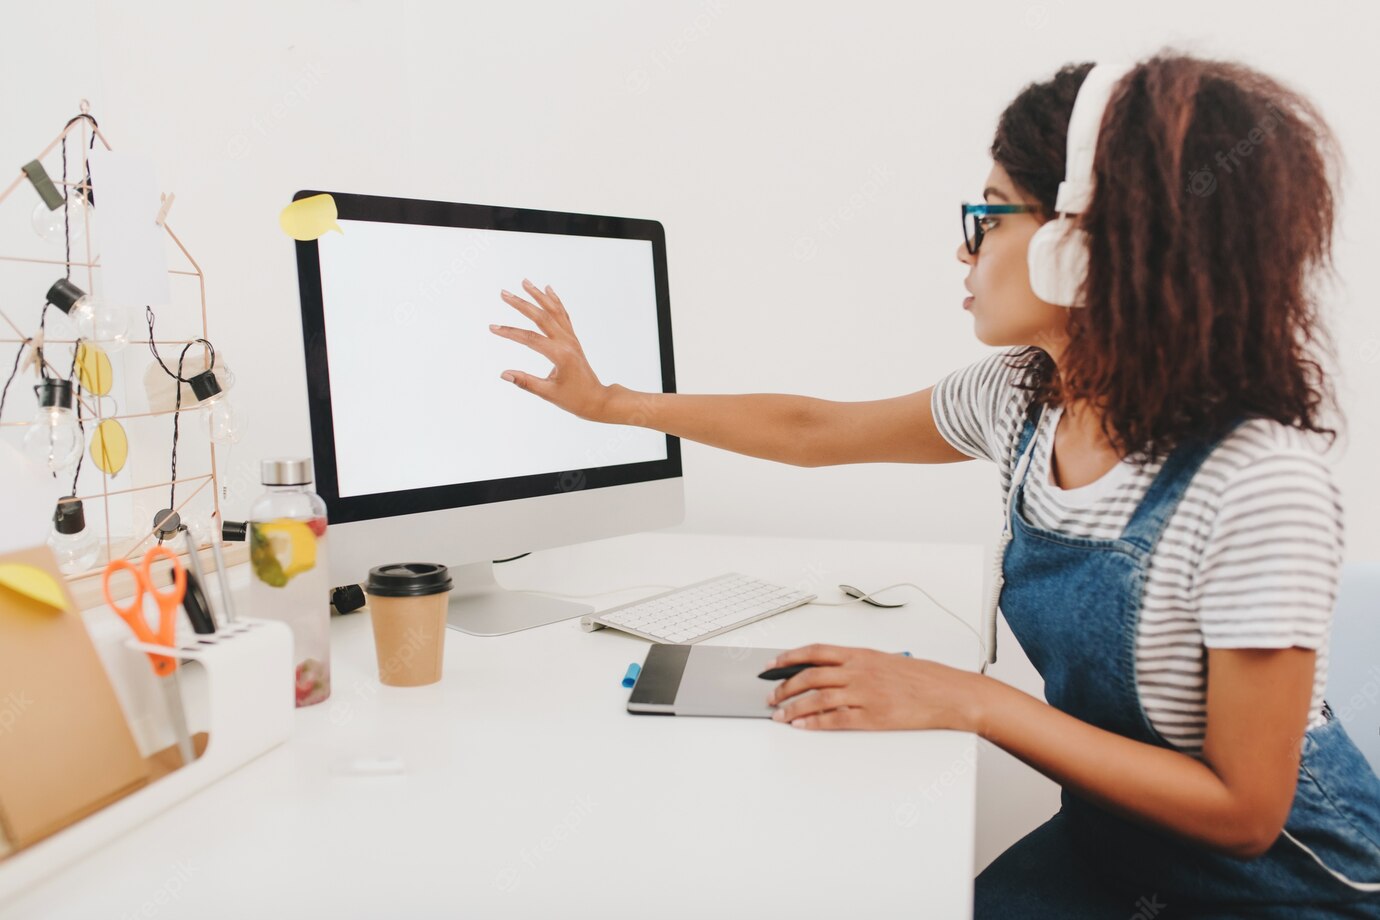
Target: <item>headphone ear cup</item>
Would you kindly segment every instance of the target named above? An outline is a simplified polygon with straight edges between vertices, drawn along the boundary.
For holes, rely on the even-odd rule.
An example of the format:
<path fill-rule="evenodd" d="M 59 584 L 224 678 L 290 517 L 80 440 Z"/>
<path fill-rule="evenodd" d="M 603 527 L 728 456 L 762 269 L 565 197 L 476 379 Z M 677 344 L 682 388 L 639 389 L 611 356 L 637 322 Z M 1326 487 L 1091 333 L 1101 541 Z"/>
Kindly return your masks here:
<path fill-rule="evenodd" d="M 1048 221 L 1039 228 L 1030 240 L 1028 251 L 1028 265 L 1031 288 L 1040 299 L 1057 306 L 1070 307 L 1081 307 L 1081 289 L 1087 274 L 1088 264 L 1088 244 L 1086 232 L 1079 228 L 1068 218 L 1060 217 Z"/>

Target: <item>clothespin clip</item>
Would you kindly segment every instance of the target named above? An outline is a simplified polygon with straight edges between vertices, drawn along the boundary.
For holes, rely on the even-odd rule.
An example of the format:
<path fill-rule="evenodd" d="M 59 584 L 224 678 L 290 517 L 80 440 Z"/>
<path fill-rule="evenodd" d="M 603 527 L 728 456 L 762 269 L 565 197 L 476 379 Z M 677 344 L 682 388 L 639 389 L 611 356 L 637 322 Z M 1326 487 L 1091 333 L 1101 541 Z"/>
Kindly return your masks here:
<path fill-rule="evenodd" d="M 154 223 L 158 226 L 164 226 L 168 212 L 173 204 L 175 197 L 175 193 L 160 193 L 160 197 L 161 205 Z"/>
<path fill-rule="evenodd" d="M 36 159 L 24 165 L 21 169 L 40 196 L 48 210 L 55 210 L 65 204 L 65 199 L 63 195 L 56 187 L 47 173 L 40 161 Z"/>
<path fill-rule="evenodd" d="M 44 331 L 40 330 L 38 334 L 26 341 L 31 350 L 21 366 L 20 371 L 27 371 L 31 365 L 37 374 L 42 375 L 42 350 L 44 335 Z"/>

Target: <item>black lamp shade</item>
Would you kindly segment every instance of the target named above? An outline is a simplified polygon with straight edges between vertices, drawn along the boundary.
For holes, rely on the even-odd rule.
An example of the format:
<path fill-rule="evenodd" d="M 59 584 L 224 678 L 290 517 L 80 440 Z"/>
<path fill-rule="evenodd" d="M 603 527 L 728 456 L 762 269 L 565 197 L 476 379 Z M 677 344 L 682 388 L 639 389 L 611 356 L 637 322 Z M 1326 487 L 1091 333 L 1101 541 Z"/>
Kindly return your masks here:
<path fill-rule="evenodd" d="M 79 301 L 86 296 L 86 292 L 66 278 L 62 278 L 53 283 L 46 295 L 47 302 L 66 313 L 70 313 Z"/>
<path fill-rule="evenodd" d="M 191 377 L 188 381 L 195 396 L 199 402 L 203 402 L 221 393 L 222 389 L 218 380 L 212 370 L 207 370 Z"/>
<path fill-rule="evenodd" d="M 61 379 L 49 378 L 34 387 L 41 408 L 55 408 L 72 409 L 74 405 L 73 385 L 70 381 Z"/>
<path fill-rule="evenodd" d="M 85 529 L 84 508 L 81 500 L 74 498 L 63 498 L 58 501 L 53 518 L 54 528 L 59 534 L 70 535 L 80 533 Z"/>

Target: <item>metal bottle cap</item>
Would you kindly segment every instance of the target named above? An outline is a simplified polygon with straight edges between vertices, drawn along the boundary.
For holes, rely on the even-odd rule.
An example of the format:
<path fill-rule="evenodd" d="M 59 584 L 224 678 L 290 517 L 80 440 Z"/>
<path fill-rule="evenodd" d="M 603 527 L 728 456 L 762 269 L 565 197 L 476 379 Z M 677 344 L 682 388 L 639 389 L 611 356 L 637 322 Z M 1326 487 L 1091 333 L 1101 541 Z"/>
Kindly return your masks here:
<path fill-rule="evenodd" d="M 274 458 L 261 461 L 261 481 L 263 485 L 273 486 L 304 485 L 313 482 L 312 460 L 308 458 Z"/>

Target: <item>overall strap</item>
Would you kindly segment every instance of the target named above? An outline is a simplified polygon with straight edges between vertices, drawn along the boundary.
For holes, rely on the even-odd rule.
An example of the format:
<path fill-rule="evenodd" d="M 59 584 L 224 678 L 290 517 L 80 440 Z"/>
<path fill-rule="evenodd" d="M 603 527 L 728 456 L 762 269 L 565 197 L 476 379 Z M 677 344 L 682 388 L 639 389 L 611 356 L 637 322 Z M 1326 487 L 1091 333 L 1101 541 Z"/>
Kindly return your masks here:
<path fill-rule="evenodd" d="M 1014 453 L 1013 468 L 1018 464 L 1037 428 L 1037 421 L 1043 406 L 1033 398 L 1026 411 L 1022 430 L 1018 436 L 1017 444 Z M 1015 487 L 1014 481 L 1011 487 Z"/>
<path fill-rule="evenodd" d="M 1211 454 L 1246 419 L 1238 418 L 1231 423 L 1222 434 L 1214 438 L 1185 440 L 1173 449 L 1128 522 L 1120 538 L 1147 552 L 1153 550 L 1179 503 L 1202 464 Z"/>

